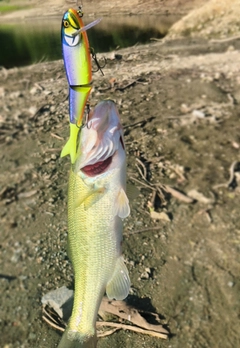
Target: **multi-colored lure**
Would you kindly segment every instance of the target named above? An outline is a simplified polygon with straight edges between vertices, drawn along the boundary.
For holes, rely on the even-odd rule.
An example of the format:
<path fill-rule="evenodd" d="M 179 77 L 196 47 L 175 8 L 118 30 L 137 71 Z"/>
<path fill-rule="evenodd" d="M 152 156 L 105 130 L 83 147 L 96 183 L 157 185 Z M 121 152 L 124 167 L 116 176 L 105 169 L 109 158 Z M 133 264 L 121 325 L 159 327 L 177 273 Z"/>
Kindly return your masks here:
<path fill-rule="evenodd" d="M 92 68 L 90 48 L 86 31 L 90 28 L 99 23 L 100 19 L 98 19 L 85 26 L 82 20 L 83 13 L 80 7 L 79 10 L 69 9 L 64 15 L 62 21 L 61 35 L 62 37 L 62 51 L 65 69 L 69 86 L 69 102 L 70 124 L 70 136 L 68 141 L 61 152 L 61 158 L 69 154 L 70 154 L 71 162 L 74 163 L 76 158 L 76 145 L 78 133 L 83 121 L 83 117 L 86 104 L 88 98 L 92 87 Z"/>

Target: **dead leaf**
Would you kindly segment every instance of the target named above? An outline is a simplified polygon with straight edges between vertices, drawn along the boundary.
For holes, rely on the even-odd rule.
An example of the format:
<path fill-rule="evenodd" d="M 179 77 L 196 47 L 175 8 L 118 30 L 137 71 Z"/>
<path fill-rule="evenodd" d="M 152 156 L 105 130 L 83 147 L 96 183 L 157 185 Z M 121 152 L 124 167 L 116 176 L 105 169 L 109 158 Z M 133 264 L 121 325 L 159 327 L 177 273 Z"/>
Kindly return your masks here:
<path fill-rule="evenodd" d="M 104 337 L 111 334 L 120 329 L 133 331 L 138 333 L 145 334 L 164 339 L 167 339 L 168 335 L 168 331 L 161 326 L 159 316 L 155 313 L 143 311 L 139 311 L 135 308 L 129 305 L 124 301 L 109 300 L 107 297 L 103 297 L 98 314 L 102 320 L 98 320 L 96 324 L 98 337 Z M 58 310 L 51 308 L 51 303 L 54 302 L 54 306 L 58 308 L 57 304 L 60 298 L 59 306 L 63 306 L 72 308 L 73 296 L 72 291 L 68 291 L 70 297 L 64 300 L 64 304 L 62 304 L 62 297 L 66 295 L 66 288 L 62 287 L 51 292 L 45 295 L 42 300 L 43 304 L 43 314 L 42 316 L 43 320 L 56 329 L 63 332 L 67 325 L 68 318 L 62 319 L 59 313 L 62 314 Z M 158 324 L 150 324 L 143 316 L 144 314 L 152 316 Z M 107 321 L 110 315 L 118 318 L 119 322 Z M 103 327 L 112 329 L 102 330 Z M 54 294 L 56 291 L 56 297 Z M 47 300 L 50 298 L 50 302 Z M 132 324 L 128 324 L 129 321 Z"/>
<path fill-rule="evenodd" d="M 168 215 L 166 215 L 168 214 L 164 212 L 160 212 L 160 213 L 153 210 L 151 212 L 150 210 L 150 215 L 152 219 L 159 220 L 164 220 L 169 222 L 171 221 Z"/>

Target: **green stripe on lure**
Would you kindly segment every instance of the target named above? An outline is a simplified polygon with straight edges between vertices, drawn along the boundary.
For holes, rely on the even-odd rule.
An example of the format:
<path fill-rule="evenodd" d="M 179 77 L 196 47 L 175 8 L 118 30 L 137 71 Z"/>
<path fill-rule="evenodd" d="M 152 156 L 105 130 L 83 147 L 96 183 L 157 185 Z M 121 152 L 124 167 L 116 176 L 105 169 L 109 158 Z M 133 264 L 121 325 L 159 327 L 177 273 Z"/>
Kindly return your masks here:
<path fill-rule="evenodd" d="M 69 154 L 70 154 L 71 162 L 74 163 L 76 156 L 76 143 L 79 130 L 82 124 L 83 117 L 86 103 L 92 87 L 91 85 L 92 81 L 92 69 L 90 49 L 86 30 L 99 23 L 100 19 L 96 20 L 85 26 L 82 20 L 83 13 L 80 8 L 78 11 L 70 8 L 64 15 L 62 21 L 61 35 L 62 39 L 62 51 L 65 69 L 69 86 L 69 103 L 70 125 L 70 136 L 68 141 L 61 152 L 61 158 Z"/>
<path fill-rule="evenodd" d="M 126 156 L 124 144 L 122 127 L 120 123 L 119 115 L 114 102 L 110 100 L 106 100 L 99 103 L 89 117 L 88 126 L 81 128 L 79 135 L 77 157 L 71 169 L 70 174 L 68 200 L 68 252 L 73 265 L 75 281 L 74 302 L 71 318 L 60 342 L 58 348 L 96 348 L 96 323 L 97 315 L 102 298 L 105 292 L 110 299 L 122 300 L 127 297 L 130 286 L 130 281 L 127 269 L 124 263 L 121 250 L 122 240 L 123 219 L 130 214 L 129 202 L 126 193 Z"/>

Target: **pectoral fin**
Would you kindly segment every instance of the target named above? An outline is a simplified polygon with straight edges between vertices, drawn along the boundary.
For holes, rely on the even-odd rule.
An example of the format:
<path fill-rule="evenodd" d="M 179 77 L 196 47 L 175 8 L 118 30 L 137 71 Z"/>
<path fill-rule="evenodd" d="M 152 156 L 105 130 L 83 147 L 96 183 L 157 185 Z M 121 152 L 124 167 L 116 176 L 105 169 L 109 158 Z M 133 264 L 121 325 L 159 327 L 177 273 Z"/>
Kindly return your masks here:
<path fill-rule="evenodd" d="M 84 194 L 80 196 L 76 199 L 75 200 L 74 204 L 74 208 L 76 208 L 83 204 L 84 204 L 84 209 L 86 210 L 88 209 L 101 198 L 103 193 L 105 192 L 105 188 L 103 187 L 99 188 L 93 188 L 88 191 Z"/>
<path fill-rule="evenodd" d="M 76 158 L 77 141 L 79 129 L 75 124 L 70 123 L 70 134 L 69 138 L 67 142 L 63 148 L 61 152 L 61 157 L 63 157 L 69 154 L 71 159 L 71 163 L 73 164 L 75 162 Z"/>
<path fill-rule="evenodd" d="M 123 257 L 119 257 L 117 261 L 113 275 L 106 288 L 106 292 L 109 299 L 124 300 L 128 295 L 130 287 L 130 280 L 127 268 L 126 267 L 123 260 Z"/>
<path fill-rule="evenodd" d="M 103 193 L 104 195 L 105 190 L 104 186 L 103 188 L 99 188 L 94 190 L 90 196 L 89 194 L 89 196 L 84 202 L 84 209 L 86 210 L 92 207 L 92 205 L 96 203 L 100 198 L 101 200 Z"/>
<path fill-rule="evenodd" d="M 129 201 L 125 192 L 125 191 L 121 188 L 117 197 L 116 204 L 116 210 L 115 214 L 119 216 L 119 217 L 123 219 L 127 217 L 130 213 Z"/>

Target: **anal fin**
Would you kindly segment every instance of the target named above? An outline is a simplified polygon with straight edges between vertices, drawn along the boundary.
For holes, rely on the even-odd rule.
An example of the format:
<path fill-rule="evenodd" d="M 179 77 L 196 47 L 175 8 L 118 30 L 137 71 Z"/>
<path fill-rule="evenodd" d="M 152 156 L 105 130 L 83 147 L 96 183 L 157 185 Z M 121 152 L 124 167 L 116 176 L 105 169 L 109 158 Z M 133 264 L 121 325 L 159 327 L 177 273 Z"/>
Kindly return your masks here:
<path fill-rule="evenodd" d="M 122 256 L 120 257 L 119 257 L 116 263 L 113 275 L 111 279 L 108 283 L 106 288 L 106 292 L 109 299 L 124 300 L 128 295 L 130 287 L 130 280 L 127 268 L 125 264 Z"/>

